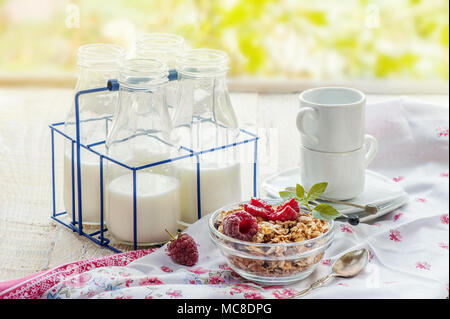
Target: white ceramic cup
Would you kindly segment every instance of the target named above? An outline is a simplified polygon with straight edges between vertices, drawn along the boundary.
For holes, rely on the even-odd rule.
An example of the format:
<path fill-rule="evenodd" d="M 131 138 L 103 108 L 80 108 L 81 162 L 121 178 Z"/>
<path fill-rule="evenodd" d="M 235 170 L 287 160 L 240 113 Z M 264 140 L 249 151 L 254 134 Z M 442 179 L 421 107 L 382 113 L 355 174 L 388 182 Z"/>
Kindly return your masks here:
<path fill-rule="evenodd" d="M 366 169 L 377 153 L 378 147 L 377 140 L 370 135 L 366 135 L 364 145 L 360 149 L 350 152 L 339 153 L 321 152 L 311 150 L 303 146 L 300 147 L 300 170 L 301 182 L 307 192 L 312 185 L 321 182 L 328 182 L 328 186 L 321 197 L 330 199 L 343 200 L 347 200 L 355 197 L 361 194 L 364 190 Z"/>
<path fill-rule="evenodd" d="M 312 150 L 326 152 L 350 152 L 361 148 L 364 142 L 365 126 L 365 103 L 366 99 L 364 94 L 358 90 L 350 88 L 340 87 L 322 87 L 305 90 L 299 96 L 300 108 L 296 118 L 297 127 L 301 134 L 301 144 L 306 147 Z"/>

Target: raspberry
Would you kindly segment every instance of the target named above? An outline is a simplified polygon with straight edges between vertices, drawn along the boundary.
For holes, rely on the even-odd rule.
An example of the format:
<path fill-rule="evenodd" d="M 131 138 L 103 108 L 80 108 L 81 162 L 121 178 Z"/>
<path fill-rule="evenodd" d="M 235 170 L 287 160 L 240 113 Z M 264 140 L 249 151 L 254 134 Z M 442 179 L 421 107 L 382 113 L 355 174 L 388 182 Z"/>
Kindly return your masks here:
<path fill-rule="evenodd" d="M 273 207 L 270 204 L 263 200 L 258 198 L 252 197 L 250 201 L 250 204 L 254 206 L 259 207 L 266 209 L 269 213 L 273 213 L 274 211 Z"/>
<path fill-rule="evenodd" d="M 264 218 L 267 219 L 270 212 L 266 209 L 262 207 L 258 207 L 250 204 L 244 204 L 244 211 L 254 216 L 259 216 Z"/>
<path fill-rule="evenodd" d="M 298 214 L 291 206 L 287 205 L 283 208 L 283 209 L 274 213 L 269 215 L 269 219 L 275 221 L 279 220 L 280 221 L 296 220 L 298 216 Z"/>
<path fill-rule="evenodd" d="M 178 235 L 176 239 L 170 242 L 167 247 L 168 255 L 175 263 L 187 266 L 192 266 L 196 264 L 199 256 L 196 242 L 194 240 L 189 234 L 183 233 Z"/>
<path fill-rule="evenodd" d="M 237 212 L 229 215 L 224 218 L 222 223 L 223 229 L 224 234 L 233 238 L 246 241 L 251 241 L 253 237 L 258 231 L 258 226 L 256 218 L 246 212 L 242 211 Z"/>
<path fill-rule="evenodd" d="M 298 213 L 300 212 L 299 204 L 295 198 L 291 198 L 290 200 L 277 207 L 277 212 L 282 210 L 287 206 L 289 206 L 293 209 Z"/>

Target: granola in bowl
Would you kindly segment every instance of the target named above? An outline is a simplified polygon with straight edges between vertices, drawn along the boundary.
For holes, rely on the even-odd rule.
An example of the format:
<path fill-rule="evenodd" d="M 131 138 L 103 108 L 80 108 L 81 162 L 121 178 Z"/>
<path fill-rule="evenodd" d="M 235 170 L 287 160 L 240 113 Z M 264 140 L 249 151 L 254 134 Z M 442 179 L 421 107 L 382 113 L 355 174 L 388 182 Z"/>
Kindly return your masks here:
<path fill-rule="evenodd" d="M 210 220 L 210 233 L 212 241 L 216 244 L 228 261 L 231 267 L 244 278 L 262 283 L 277 284 L 283 284 L 293 282 L 307 277 L 315 268 L 322 258 L 326 249 L 332 243 L 334 222 L 321 220 L 314 217 L 308 212 L 302 212 L 298 207 L 295 215 L 291 210 L 280 218 L 274 214 L 285 210 L 274 204 L 269 207 L 271 215 L 264 215 L 259 211 L 254 213 L 250 219 L 245 212 L 253 212 L 246 206 L 251 202 L 245 202 L 225 207 L 213 213 Z M 243 229 L 232 230 L 234 225 L 228 221 L 236 216 L 248 219 Z M 248 228 L 251 236 L 243 237 L 239 232 L 245 232 Z M 257 228 L 251 228 L 247 225 L 256 222 Z M 271 201 L 262 202 L 266 204 Z M 233 231 L 237 232 L 237 236 Z"/>

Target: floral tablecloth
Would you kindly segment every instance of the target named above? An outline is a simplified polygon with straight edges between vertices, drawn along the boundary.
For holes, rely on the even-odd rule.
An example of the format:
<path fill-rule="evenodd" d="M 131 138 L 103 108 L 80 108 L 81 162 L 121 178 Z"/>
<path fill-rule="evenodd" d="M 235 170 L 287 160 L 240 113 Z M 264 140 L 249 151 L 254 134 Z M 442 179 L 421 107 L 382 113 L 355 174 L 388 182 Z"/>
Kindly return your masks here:
<path fill-rule="evenodd" d="M 374 135 L 379 141 L 379 153 L 370 168 L 389 177 L 402 186 L 410 196 L 409 203 L 371 223 L 354 226 L 344 223 L 337 223 L 335 239 L 319 266 L 309 278 L 288 286 L 262 286 L 245 280 L 232 271 L 208 237 L 207 217 L 203 218 L 186 230 L 197 241 L 200 257 L 198 264 L 192 267 L 185 267 L 173 263 L 166 254 L 165 247 L 155 250 L 144 250 L 65 265 L 12 284 L 0 288 L 0 298 L 257 298 L 285 298 L 306 287 L 313 281 L 330 272 L 333 261 L 343 253 L 363 246 L 370 251 L 370 262 L 361 274 L 351 279 L 334 279 L 324 288 L 314 290 L 304 298 L 444 298 L 448 296 L 449 259 L 448 255 L 449 235 L 449 167 L 449 129 L 448 106 L 433 105 L 406 98 L 401 98 L 367 106 L 367 133 Z"/>

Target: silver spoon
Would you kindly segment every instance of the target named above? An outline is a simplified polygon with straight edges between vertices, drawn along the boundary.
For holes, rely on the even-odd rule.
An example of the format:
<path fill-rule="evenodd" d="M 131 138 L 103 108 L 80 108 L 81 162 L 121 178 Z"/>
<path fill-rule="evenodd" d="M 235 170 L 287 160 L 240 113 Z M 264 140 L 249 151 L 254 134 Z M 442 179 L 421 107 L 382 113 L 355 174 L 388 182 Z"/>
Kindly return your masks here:
<path fill-rule="evenodd" d="M 351 251 L 345 254 L 340 257 L 333 263 L 332 268 L 332 272 L 326 276 L 314 282 L 307 288 L 289 297 L 294 298 L 302 297 L 309 293 L 313 289 L 320 287 L 329 280 L 334 277 L 339 277 L 350 278 L 355 276 L 363 270 L 367 264 L 369 259 L 369 253 L 367 249 L 363 248 L 362 249 Z"/>

